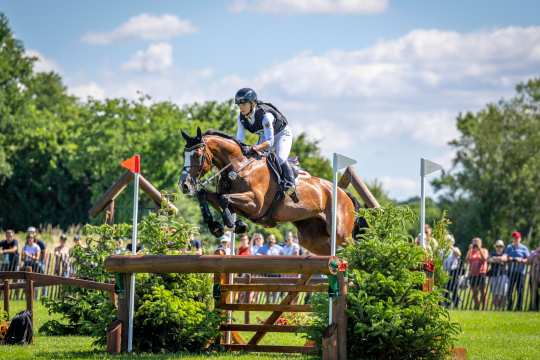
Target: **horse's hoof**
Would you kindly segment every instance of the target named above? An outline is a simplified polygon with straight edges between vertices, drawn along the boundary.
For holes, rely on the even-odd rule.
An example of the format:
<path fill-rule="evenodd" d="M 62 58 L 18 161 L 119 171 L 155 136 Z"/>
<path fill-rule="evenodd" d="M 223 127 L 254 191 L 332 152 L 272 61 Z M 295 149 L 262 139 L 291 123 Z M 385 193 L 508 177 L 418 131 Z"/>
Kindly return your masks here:
<path fill-rule="evenodd" d="M 223 236 L 224 234 L 224 227 L 219 222 L 215 222 L 215 220 L 209 227 L 211 234 L 218 238 Z"/>
<path fill-rule="evenodd" d="M 233 231 L 237 234 L 242 234 L 247 232 L 248 230 L 248 225 L 244 222 L 241 220 L 237 220 L 235 223 L 235 231 Z"/>
<path fill-rule="evenodd" d="M 224 225 L 228 228 L 233 229 L 235 226 L 233 221 L 233 217 L 229 209 L 225 209 L 223 212 L 223 217 L 222 215 Z"/>

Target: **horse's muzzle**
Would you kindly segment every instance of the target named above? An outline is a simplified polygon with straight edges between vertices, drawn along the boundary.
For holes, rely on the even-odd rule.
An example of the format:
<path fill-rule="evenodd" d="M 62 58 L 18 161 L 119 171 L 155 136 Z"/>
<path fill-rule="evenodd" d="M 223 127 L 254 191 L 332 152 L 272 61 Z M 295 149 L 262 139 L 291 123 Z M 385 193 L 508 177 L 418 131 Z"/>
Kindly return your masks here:
<path fill-rule="evenodd" d="M 189 173 L 190 172 L 184 171 L 183 171 L 180 177 L 179 184 L 179 186 L 184 194 L 193 194 L 195 190 L 195 185 L 192 178 Z"/>

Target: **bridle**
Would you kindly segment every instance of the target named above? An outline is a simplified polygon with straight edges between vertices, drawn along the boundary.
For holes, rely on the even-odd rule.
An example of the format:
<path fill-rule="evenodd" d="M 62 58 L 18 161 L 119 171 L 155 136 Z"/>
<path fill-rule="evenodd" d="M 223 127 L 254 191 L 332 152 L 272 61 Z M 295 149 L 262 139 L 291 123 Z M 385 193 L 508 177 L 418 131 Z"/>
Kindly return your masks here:
<path fill-rule="evenodd" d="M 213 156 L 207 150 L 206 144 L 203 138 L 201 143 L 197 144 L 185 149 L 184 153 L 185 157 L 184 165 L 182 169 L 182 173 L 187 173 L 191 176 L 189 173 L 189 169 L 197 167 L 198 171 L 195 177 L 192 177 L 192 181 L 197 191 L 205 189 L 208 184 L 216 178 L 221 176 L 223 172 L 232 166 L 232 160 L 226 165 L 221 168 L 218 172 L 202 182 L 200 182 L 203 167 L 208 161 L 211 167 L 213 164 Z M 256 159 L 250 159 L 247 163 L 241 166 L 236 170 L 233 169 L 229 174 L 229 179 L 234 180 L 240 171 L 252 163 Z M 191 164 L 191 159 L 193 152 L 200 148 L 203 148 L 203 154 L 198 160 L 198 164 Z"/>

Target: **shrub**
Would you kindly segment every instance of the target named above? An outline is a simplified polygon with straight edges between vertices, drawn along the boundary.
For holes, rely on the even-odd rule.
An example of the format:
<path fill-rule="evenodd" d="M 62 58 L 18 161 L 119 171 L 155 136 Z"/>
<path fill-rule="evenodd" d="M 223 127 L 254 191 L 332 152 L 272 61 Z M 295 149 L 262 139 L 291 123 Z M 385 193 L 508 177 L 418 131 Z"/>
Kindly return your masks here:
<path fill-rule="evenodd" d="M 447 310 L 439 304 L 443 303 L 442 289 L 427 293 L 421 290 L 426 275 L 421 271 L 425 255 L 424 251 L 416 245 L 413 238 L 408 234 L 407 229 L 416 219 L 412 211 L 406 207 L 390 207 L 383 209 L 364 210 L 360 215 L 365 217 L 369 227 L 357 242 L 345 248 L 339 256 L 348 261 L 349 265 L 348 273 L 349 287 L 347 299 L 348 305 L 348 323 L 347 338 L 349 359 L 443 359 L 448 353 L 459 331 L 458 324 L 450 322 Z M 315 330 L 308 335 L 312 338 L 320 341 L 322 331 L 327 324 L 327 296 L 319 296 L 314 299 L 317 315 L 315 322 Z"/>
<path fill-rule="evenodd" d="M 206 349 L 209 343 L 219 335 L 220 316 L 212 308 L 212 280 L 210 274 L 137 274 L 136 297 L 134 323 L 134 349 L 143 352 L 175 352 L 188 350 L 194 352 Z M 74 288 L 66 288 L 64 296 L 59 299 L 44 301 L 50 312 L 61 313 L 64 318 L 62 322 L 49 321 L 39 330 L 49 334 L 74 334 L 89 335 L 96 338 L 95 345 L 104 345 L 106 340 L 106 329 L 115 317 L 116 312 L 107 295 L 100 292 Z M 85 247 L 78 248 L 73 253 L 77 276 L 99 281 L 112 281 L 114 275 L 105 271 L 104 264 L 106 257 L 118 251 L 118 240 L 131 237 L 131 225 L 118 225 L 85 226 L 84 233 L 88 236 Z M 197 229 L 177 216 L 159 212 L 148 215 L 139 225 L 139 241 L 144 247 L 144 252 L 151 254 L 179 254 L 186 246 L 191 235 Z"/>

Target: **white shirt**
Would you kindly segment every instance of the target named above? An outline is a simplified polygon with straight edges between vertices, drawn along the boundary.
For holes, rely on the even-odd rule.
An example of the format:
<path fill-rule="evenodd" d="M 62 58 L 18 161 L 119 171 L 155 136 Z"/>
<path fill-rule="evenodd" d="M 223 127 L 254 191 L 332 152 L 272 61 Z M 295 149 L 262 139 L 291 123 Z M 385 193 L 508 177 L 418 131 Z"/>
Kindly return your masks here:
<path fill-rule="evenodd" d="M 283 255 L 290 256 L 295 256 L 299 255 L 299 253 L 300 249 L 298 244 L 294 243 L 293 243 L 290 245 L 287 244 L 282 247 Z"/>
<path fill-rule="evenodd" d="M 266 141 L 270 141 L 270 146 L 273 146 L 274 142 L 274 132 L 273 123 L 275 119 L 272 113 L 267 112 L 264 116 L 262 121 L 263 129 L 261 133 L 258 132 L 259 138 L 258 144 Z M 240 119 L 242 115 L 239 115 L 237 119 L 237 132 L 236 137 L 238 141 L 243 142 L 245 138 L 245 129 Z M 256 108 L 255 108 L 247 119 L 252 125 L 255 121 L 254 116 Z"/>

